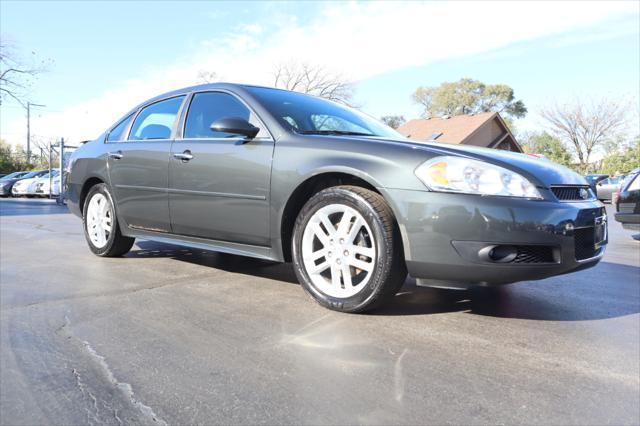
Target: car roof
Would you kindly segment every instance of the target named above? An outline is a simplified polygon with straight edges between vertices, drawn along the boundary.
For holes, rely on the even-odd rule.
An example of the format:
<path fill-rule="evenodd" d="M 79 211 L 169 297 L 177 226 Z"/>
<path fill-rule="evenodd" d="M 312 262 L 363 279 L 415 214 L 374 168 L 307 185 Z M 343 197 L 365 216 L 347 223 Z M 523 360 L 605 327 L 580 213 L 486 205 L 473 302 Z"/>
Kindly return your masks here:
<path fill-rule="evenodd" d="M 286 92 L 291 92 L 288 90 L 266 86 L 246 84 L 221 82 L 214 83 L 209 83 L 185 87 L 164 93 L 154 97 L 139 104 L 137 108 L 143 105 L 165 98 L 189 93 L 195 91 L 203 91 L 215 89 L 227 89 L 231 90 L 238 89 L 258 88 L 276 90 Z"/>

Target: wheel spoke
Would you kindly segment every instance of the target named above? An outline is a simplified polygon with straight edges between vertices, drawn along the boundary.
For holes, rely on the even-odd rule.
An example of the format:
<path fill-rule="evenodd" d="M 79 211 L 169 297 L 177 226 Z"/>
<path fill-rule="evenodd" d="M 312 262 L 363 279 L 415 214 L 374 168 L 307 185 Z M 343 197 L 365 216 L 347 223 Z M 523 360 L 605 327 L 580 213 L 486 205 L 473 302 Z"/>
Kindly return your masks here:
<path fill-rule="evenodd" d="M 331 263 L 331 284 L 337 289 L 341 288 L 340 275 L 341 277 L 341 270 L 340 266 L 335 263 Z"/>
<path fill-rule="evenodd" d="M 347 263 L 343 264 L 341 269 L 342 271 L 342 276 L 345 289 L 348 289 L 352 287 L 351 270 L 350 266 Z"/>
<path fill-rule="evenodd" d="M 99 226 L 97 230 L 96 237 L 97 235 L 97 241 L 100 246 L 104 245 L 104 232 L 101 226 Z"/>
<path fill-rule="evenodd" d="M 314 265 L 311 270 L 308 270 L 308 273 L 311 275 L 319 274 L 329 268 L 332 265 L 327 261 L 326 260 L 318 265 Z"/>
<path fill-rule="evenodd" d="M 334 225 L 332 223 L 327 215 L 321 212 L 318 212 L 318 215 L 322 223 L 326 229 L 330 237 L 334 236 L 336 233 L 336 229 Z"/>
<path fill-rule="evenodd" d="M 356 220 L 351 228 L 347 237 L 346 242 L 348 244 L 353 244 L 354 241 L 361 229 L 364 225 L 364 221 L 361 217 L 357 217 Z"/>
<path fill-rule="evenodd" d="M 365 271 L 370 272 L 373 270 L 373 266 L 374 266 L 373 262 L 369 263 L 356 258 L 353 258 L 349 259 L 349 264 L 354 267 Z"/>
<path fill-rule="evenodd" d="M 357 245 L 353 245 L 352 247 L 351 245 L 351 250 L 356 254 L 362 255 L 371 258 L 373 258 L 375 254 L 375 249 L 373 248 L 366 247 Z"/>
<path fill-rule="evenodd" d="M 328 249 L 324 248 L 312 253 L 304 258 L 307 261 L 315 262 L 315 261 L 324 256 L 328 253 Z"/>
<path fill-rule="evenodd" d="M 106 199 L 102 200 L 101 199 L 100 209 L 100 213 L 102 217 L 106 217 L 109 210 L 109 206 L 106 200 Z"/>
<path fill-rule="evenodd" d="M 351 222 L 354 216 L 355 215 L 348 210 L 346 210 L 343 214 L 338 226 L 337 230 L 337 234 L 342 237 L 347 236 Z"/>
<path fill-rule="evenodd" d="M 325 232 L 324 232 L 319 223 L 316 223 L 312 225 L 312 229 L 315 235 L 326 248 L 330 245 L 330 239 Z"/>

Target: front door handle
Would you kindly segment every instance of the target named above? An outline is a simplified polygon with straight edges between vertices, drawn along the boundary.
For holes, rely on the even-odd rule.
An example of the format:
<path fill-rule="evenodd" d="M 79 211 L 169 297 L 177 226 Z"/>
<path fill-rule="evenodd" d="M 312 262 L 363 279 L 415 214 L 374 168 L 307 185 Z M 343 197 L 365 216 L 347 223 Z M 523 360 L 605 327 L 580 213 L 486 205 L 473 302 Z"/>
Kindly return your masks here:
<path fill-rule="evenodd" d="M 115 160 L 118 160 L 122 158 L 123 156 L 122 151 L 117 151 L 115 152 L 110 152 L 108 153 L 109 157 Z"/>
<path fill-rule="evenodd" d="M 175 153 L 173 154 L 174 158 L 181 160 L 183 162 L 187 162 L 192 159 L 193 159 L 194 156 L 192 155 L 190 150 L 186 150 L 182 153 Z"/>

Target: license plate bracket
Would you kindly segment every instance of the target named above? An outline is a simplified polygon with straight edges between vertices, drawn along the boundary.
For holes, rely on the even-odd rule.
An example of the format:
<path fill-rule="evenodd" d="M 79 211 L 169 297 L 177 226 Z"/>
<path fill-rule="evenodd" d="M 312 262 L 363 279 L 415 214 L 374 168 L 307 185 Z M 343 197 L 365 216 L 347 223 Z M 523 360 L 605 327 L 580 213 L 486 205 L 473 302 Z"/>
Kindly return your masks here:
<path fill-rule="evenodd" d="M 606 244 L 608 235 L 607 234 L 607 219 L 606 215 L 595 218 L 595 224 L 594 228 L 594 242 L 596 249 Z"/>

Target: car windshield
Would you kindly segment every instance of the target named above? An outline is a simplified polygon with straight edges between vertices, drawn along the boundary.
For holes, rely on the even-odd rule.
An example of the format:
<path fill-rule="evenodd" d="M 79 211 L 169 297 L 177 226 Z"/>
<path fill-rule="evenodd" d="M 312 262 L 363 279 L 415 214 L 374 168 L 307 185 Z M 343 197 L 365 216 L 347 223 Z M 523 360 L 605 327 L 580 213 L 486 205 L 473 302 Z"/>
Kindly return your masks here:
<path fill-rule="evenodd" d="M 34 171 L 22 176 L 22 178 L 27 179 L 37 177 L 43 172 L 41 171 Z"/>
<path fill-rule="evenodd" d="M 0 179 L 1 180 L 8 180 L 16 178 L 21 176 L 25 173 L 23 172 L 16 172 L 9 174 L 1 178 Z"/>
<path fill-rule="evenodd" d="M 256 87 L 248 87 L 249 92 L 278 120 L 281 125 L 293 132 L 300 134 L 376 136 L 395 138 L 403 137 L 394 130 L 369 116 L 353 109 L 324 99 L 299 93 L 275 89 Z"/>
<path fill-rule="evenodd" d="M 50 173 L 48 172 L 39 177 L 45 179 L 47 179 L 51 177 L 57 177 L 59 174 L 59 170 L 54 170 Z"/>
<path fill-rule="evenodd" d="M 590 182 L 591 183 L 598 181 L 599 179 L 602 180 L 602 177 L 597 175 L 593 176 L 594 175 L 587 175 L 589 176 L 585 176 L 586 180 Z"/>

